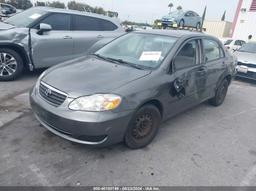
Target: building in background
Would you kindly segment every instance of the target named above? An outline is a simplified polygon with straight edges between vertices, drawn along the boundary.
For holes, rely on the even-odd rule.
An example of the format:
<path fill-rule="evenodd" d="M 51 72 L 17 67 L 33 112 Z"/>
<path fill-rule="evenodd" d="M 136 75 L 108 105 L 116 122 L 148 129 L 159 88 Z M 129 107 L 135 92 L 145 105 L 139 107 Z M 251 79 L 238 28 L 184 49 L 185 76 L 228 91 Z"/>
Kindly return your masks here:
<path fill-rule="evenodd" d="M 235 38 L 239 39 L 248 40 L 248 36 L 251 35 L 253 40 L 256 40 L 256 0 L 239 0 L 236 12 L 233 23 L 231 34 L 232 37 Z"/>
<path fill-rule="evenodd" d="M 204 23 L 203 28 L 205 29 L 205 33 L 215 36 L 219 38 L 225 38 L 230 36 L 231 29 L 232 27 L 232 23 L 227 21 L 213 21 L 205 20 Z"/>

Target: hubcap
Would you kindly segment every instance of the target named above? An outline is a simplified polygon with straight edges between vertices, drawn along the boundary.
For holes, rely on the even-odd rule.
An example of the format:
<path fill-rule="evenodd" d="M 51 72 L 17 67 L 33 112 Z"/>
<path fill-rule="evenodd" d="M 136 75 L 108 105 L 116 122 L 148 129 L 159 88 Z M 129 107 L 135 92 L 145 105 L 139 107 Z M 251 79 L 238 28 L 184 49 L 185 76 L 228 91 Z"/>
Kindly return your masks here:
<path fill-rule="evenodd" d="M 17 62 L 15 58 L 11 55 L 7 53 L 1 52 L 0 55 L 0 76 L 10 76 L 14 74 L 17 69 Z"/>
<path fill-rule="evenodd" d="M 147 114 L 143 114 L 143 115 L 137 117 L 136 119 L 135 126 L 132 132 L 133 137 L 138 140 L 141 139 L 142 139 L 147 136 L 151 132 L 153 124 L 153 120 L 151 115 Z"/>

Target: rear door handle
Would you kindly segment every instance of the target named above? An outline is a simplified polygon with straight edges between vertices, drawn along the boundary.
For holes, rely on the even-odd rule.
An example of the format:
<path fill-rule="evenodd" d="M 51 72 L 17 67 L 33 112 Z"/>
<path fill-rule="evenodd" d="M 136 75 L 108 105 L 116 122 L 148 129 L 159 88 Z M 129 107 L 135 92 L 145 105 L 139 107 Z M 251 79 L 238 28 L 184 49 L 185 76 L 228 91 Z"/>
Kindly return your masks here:
<path fill-rule="evenodd" d="M 68 36 L 64 36 L 63 39 L 72 39 L 72 37 L 67 35 Z"/>

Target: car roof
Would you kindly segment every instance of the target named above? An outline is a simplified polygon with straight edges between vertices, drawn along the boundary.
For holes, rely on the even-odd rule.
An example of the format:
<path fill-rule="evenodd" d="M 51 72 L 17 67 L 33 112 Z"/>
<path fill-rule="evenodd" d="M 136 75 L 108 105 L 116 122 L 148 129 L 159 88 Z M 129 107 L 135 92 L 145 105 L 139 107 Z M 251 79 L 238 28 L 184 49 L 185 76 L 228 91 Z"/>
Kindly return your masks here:
<path fill-rule="evenodd" d="M 159 35 L 163 35 L 173 37 L 182 38 L 180 37 L 184 37 L 188 36 L 186 37 L 201 36 L 210 36 L 208 35 L 207 35 L 201 32 L 192 31 L 184 30 L 164 30 L 155 29 L 151 30 L 137 31 L 135 33 L 153 34 Z"/>
<path fill-rule="evenodd" d="M 31 9 L 36 9 L 43 10 L 48 12 L 59 13 L 66 13 L 80 15 L 88 16 L 92 16 L 94 17 L 103 19 L 112 21 L 113 22 L 120 25 L 120 23 L 119 19 L 115 18 L 112 18 L 108 16 L 98 14 L 94 13 L 87 12 L 83 11 L 72 10 L 66 9 L 56 8 L 40 6 L 36 6 L 38 7 L 34 7 Z"/>

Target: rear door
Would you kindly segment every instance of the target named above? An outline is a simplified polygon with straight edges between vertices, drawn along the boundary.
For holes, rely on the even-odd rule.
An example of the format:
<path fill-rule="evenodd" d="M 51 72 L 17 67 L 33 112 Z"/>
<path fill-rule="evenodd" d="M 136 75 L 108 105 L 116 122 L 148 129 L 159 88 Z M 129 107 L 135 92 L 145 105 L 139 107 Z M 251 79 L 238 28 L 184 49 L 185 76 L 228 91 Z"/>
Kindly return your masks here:
<path fill-rule="evenodd" d="M 50 15 L 43 19 L 35 26 L 31 30 L 32 55 L 34 64 L 36 68 L 50 67 L 57 64 L 73 58 L 73 46 L 72 31 L 70 31 L 71 16 L 69 14 L 59 13 L 51 13 Z M 41 35 L 37 34 L 40 23 L 51 24 L 52 30 Z"/>
<path fill-rule="evenodd" d="M 202 39 L 203 53 L 204 59 L 204 64 L 207 69 L 207 82 L 208 94 L 213 97 L 215 90 L 216 86 L 219 80 L 226 70 L 228 60 L 225 56 L 225 53 L 222 47 L 218 42 L 213 39 L 209 39 L 205 38 L 206 39 Z"/>
<path fill-rule="evenodd" d="M 175 80 L 172 82 L 173 86 L 171 91 L 172 96 L 176 99 L 171 98 L 169 103 L 170 107 L 168 108 L 170 115 L 183 111 L 192 106 L 196 105 L 205 99 L 206 82 L 207 76 L 207 71 L 205 66 L 201 64 L 201 52 L 200 43 L 199 39 L 195 39 L 187 41 L 183 44 L 179 50 L 174 58 L 172 63 L 172 67 L 174 72 Z"/>
<path fill-rule="evenodd" d="M 102 19 L 90 16 L 78 15 L 73 15 L 72 22 L 72 28 L 74 40 L 74 56 L 77 57 L 84 55 L 96 42 L 103 39 L 104 38 L 114 38 L 118 33 L 114 31 L 118 28 L 116 25 L 109 21 Z"/>

